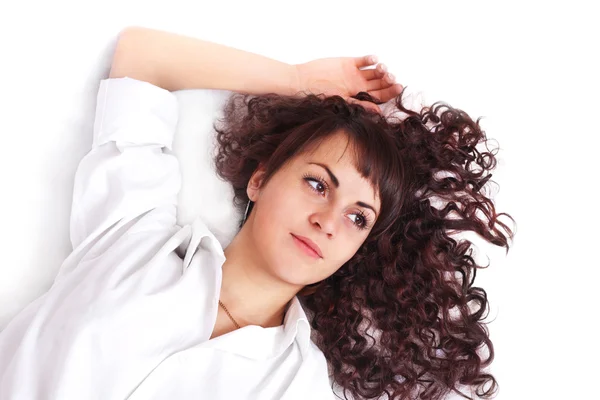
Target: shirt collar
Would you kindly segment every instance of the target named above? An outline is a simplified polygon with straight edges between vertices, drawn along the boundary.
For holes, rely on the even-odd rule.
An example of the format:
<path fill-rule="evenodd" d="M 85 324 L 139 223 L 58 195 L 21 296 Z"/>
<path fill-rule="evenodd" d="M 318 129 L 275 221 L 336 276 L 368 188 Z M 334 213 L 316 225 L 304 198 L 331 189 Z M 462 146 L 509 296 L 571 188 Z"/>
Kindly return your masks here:
<path fill-rule="evenodd" d="M 307 357 L 310 350 L 310 329 L 309 322 L 296 296 L 292 300 L 284 319 L 284 324 L 280 326 L 265 328 L 255 325 L 246 326 L 208 341 L 202 345 L 255 360 L 265 360 L 278 357 L 296 342 L 303 357 Z"/>
<path fill-rule="evenodd" d="M 291 343 L 295 338 L 297 340 L 303 353 L 308 352 L 311 338 L 311 330 L 309 321 L 303 308 L 297 296 L 294 296 L 284 318 L 284 324 L 283 324 L 286 337 L 285 343 L 291 344 Z"/>

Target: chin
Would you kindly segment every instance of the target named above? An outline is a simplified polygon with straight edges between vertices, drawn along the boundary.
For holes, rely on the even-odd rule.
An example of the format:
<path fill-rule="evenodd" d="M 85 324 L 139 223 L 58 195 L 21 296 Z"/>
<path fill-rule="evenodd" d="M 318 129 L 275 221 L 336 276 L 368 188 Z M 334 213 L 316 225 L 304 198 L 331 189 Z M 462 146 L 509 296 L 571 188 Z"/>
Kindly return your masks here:
<path fill-rule="evenodd" d="M 274 224 L 273 220 L 261 225 L 261 232 L 255 232 L 255 238 L 254 244 L 257 248 L 262 250 L 262 258 L 269 273 L 277 279 L 289 285 L 301 287 L 306 285 L 324 279 L 322 277 L 325 266 L 322 259 L 315 258 L 308 255 L 299 248 L 292 235 L 293 230 L 282 229 Z"/>
<path fill-rule="evenodd" d="M 310 282 L 313 274 L 314 274 L 314 266 L 313 268 L 305 262 L 299 258 L 297 254 L 288 248 L 279 247 L 272 250 L 273 251 L 269 268 L 273 274 L 280 280 L 290 285 L 298 286 L 302 286 L 306 285 L 306 282 Z"/>
<path fill-rule="evenodd" d="M 304 286 L 311 282 L 315 281 L 317 273 L 320 269 L 322 259 L 313 261 L 306 255 L 302 253 L 297 249 L 292 236 L 288 234 L 289 238 L 288 243 L 280 244 L 271 249 L 270 268 L 273 274 L 279 279 L 289 284 L 297 286 Z"/>

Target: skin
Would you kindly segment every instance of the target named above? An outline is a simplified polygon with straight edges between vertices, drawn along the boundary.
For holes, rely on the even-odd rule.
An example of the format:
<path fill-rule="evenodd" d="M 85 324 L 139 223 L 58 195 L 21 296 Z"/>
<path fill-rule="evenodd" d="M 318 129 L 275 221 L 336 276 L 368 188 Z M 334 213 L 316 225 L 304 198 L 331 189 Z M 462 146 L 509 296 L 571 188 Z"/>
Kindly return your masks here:
<path fill-rule="evenodd" d="M 316 148 L 296 156 L 278 170 L 265 185 L 261 185 L 264 175 L 264 168 L 260 165 L 252 176 L 247 188 L 248 196 L 255 204 L 244 226 L 225 250 L 226 261 L 223 266 L 223 278 L 221 290 L 221 300 L 241 327 L 248 325 L 257 325 L 266 328 L 281 325 L 289 301 L 306 285 L 319 282 L 333 274 L 356 253 L 371 231 L 380 209 L 380 201 L 377 193 L 369 181 L 363 178 L 354 166 L 354 153 L 344 132 L 336 132 Z M 323 258 L 316 258 L 306 255 L 295 242 L 291 233 L 309 238 L 321 248 Z M 229 318 L 220 307 L 212 338 L 237 329 Z M 309 163 L 321 163 L 327 165 L 339 182 L 337 189 L 325 168 Z M 358 228 L 364 221 L 361 210 L 368 221 L 365 229 Z M 306 179 L 307 174 L 317 179 L 322 178 L 325 182 L 325 187 L 318 180 Z M 355 203 L 358 201 L 371 205 L 375 211 Z"/>

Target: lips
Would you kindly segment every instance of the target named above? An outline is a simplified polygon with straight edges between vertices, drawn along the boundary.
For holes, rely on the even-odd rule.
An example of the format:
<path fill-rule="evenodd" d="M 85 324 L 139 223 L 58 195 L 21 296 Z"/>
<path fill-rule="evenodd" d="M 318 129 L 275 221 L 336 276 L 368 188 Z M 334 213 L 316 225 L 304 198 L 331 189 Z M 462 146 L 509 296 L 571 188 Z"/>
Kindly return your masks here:
<path fill-rule="evenodd" d="M 297 235 L 292 234 L 295 238 L 302 242 L 311 249 L 321 258 L 323 258 L 323 256 L 321 250 L 318 245 L 309 239 L 309 238 Z"/>

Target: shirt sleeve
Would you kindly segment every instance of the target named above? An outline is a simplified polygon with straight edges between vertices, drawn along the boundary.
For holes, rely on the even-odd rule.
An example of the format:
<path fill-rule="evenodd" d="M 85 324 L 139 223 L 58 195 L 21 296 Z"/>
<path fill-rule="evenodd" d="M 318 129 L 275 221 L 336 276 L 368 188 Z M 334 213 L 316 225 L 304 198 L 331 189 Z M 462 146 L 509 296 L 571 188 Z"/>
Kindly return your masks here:
<path fill-rule="evenodd" d="M 70 238 L 74 250 L 83 242 L 88 242 L 99 236 L 112 225 L 124 218 L 134 218 L 150 210 L 159 208 L 169 215 L 160 217 L 171 217 L 175 225 L 177 198 L 182 183 L 179 163 L 175 156 L 163 149 L 171 150 L 178 117 L 177 97 L 169 91 L 146 82 L 127 77 L 102 80 L 99 88 L 93 132 L 92 148 L 81 160 L 75 175 L 70 227 Z"/>

